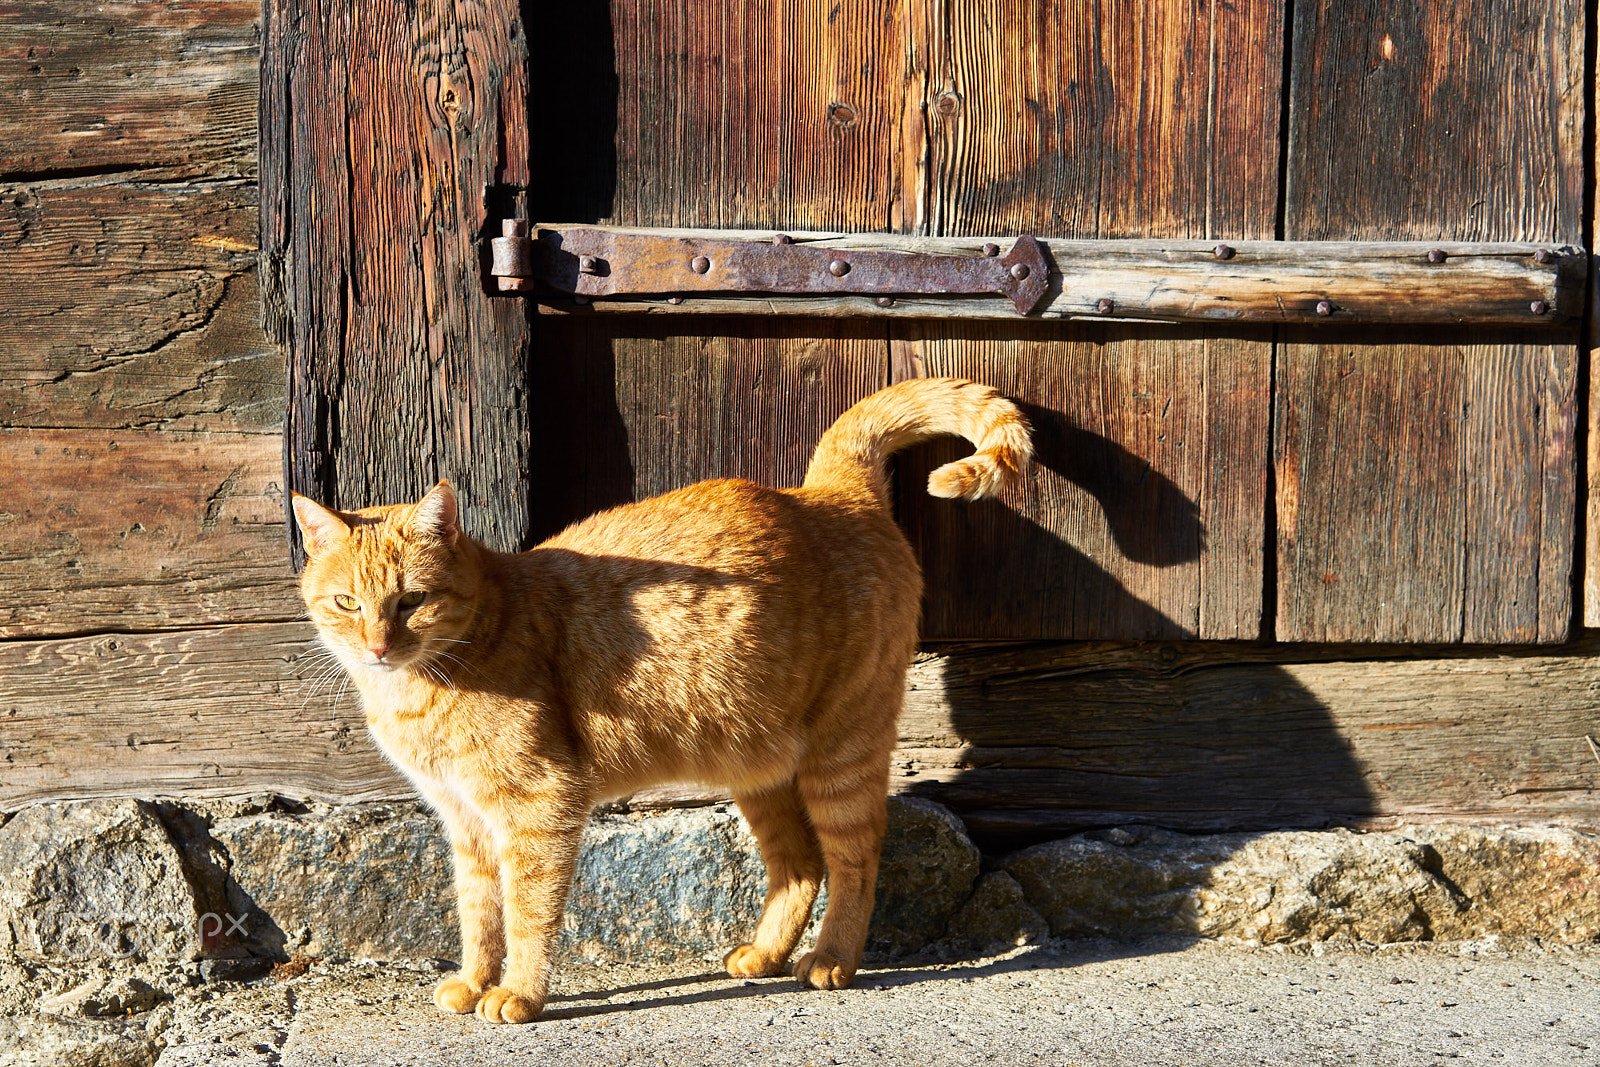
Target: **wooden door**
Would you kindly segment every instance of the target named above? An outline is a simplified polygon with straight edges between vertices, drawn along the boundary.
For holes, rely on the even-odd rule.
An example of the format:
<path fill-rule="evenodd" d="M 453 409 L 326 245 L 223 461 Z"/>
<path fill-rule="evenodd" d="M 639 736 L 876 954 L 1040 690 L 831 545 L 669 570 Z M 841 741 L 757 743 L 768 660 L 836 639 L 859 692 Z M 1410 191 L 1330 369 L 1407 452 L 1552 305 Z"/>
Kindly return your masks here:
<path fill-rule="evenodd" d="M 318 10 L 306 0 L 273 0 L 265 76 L 263 192 L 269 299 L 293 368 L 291 480 L 349 507 L 417 492 L 436 475 L 456 477 L 493 523 L 480 531 L 504 546 L 535 539 L 594 509 L 719 474 L 794 485 L 821 430 L 850 403 L 888 382 L 922 374 L 962 374 L 991 381 L 1030 406 L 1042 460 L 1013 498 L 974 506 L 929 500 L 914 489 L 939 447 L 901 461 L 898 509 L 929 574 L 928 639 L 1169 638 L 1464 642 L 1560 641 L 1570 627 L 1575 486 L 1576 331 L 1359 331 L 1059 322 L 960 324 L 935 317 L 620 316 L 487 294 L 474 242 L 513 210 L 543 221 L 992 237 L 1505 240 L 1582 244 L 1582 9 L 1576 4 L 1321 4 L 935 0 L 754 5 L 637 0 L 525 16 L 461 2 L 387 13 L 410 34 L 374 36 L 328 13 L 329 40 L 315 45 L 284 29 Z M 520 50 L 531 41 L 523 110 Z"/>

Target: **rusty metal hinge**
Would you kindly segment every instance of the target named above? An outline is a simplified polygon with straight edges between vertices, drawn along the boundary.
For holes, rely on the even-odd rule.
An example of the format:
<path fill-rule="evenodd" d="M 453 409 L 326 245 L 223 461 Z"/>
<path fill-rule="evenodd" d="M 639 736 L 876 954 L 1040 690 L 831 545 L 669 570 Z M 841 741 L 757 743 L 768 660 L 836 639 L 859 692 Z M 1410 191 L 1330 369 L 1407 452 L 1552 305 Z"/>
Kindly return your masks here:
<path fill-rule="evenodd" d="M 930 254 L 814 247 L 779 234 L 771 242 L 631 233 L 587 228 L 545 230 L 532 240 L 526 220 L 504 220 L 503 236 L 492 239 L 492 271 L 502 291 L 526 291 L 537 281 L 560 292 L 587 299 L 653 294 L 673 296 L 689 293 L 853 294 L 878 296 L 881 303 L 899 295 L 1001 294 L 1010 299 L 1020 315 L 1030 313 L 1045 298 L 1050 268 L 1042 244 L 1033 236 L 1020 236 L 1003 256 L 997 244 L 986 245 L 981 255 Z"/>

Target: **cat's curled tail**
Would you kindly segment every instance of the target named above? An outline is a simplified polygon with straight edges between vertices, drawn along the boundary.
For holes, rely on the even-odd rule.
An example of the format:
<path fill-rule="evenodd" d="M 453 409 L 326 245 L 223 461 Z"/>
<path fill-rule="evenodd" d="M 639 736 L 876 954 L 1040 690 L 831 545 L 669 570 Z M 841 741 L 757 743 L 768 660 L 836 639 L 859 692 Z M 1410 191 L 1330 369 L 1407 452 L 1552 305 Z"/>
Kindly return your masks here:
<path fill-rule="evenodd" d="M 958 378 L 912 379 L 883 389 L 852 406 L 824 433 L 813 456 L 803 487 L 808 490 L 840 494 L 889 506 L 884 464 L 893 453 L 922 441 L 944 435 L 963 436 L 976 447 L 976 453 L 936 468 L 928 477 L 928 492 L 936 497 L 974 500 L 994 495 L 1015 482 L 1033 454 L 1029 424 L 1016 406 L 988 386 Z"/>

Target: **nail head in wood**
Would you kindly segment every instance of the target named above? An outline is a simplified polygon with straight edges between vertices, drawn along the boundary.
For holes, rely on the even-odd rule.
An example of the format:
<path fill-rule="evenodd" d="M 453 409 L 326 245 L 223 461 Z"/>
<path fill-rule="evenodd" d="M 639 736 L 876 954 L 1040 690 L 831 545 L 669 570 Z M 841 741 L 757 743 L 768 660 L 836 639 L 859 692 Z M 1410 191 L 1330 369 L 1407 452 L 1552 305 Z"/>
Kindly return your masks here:
<path fill-rule="evenodd" d="M 878 306 L 886 308 L 893 307 L 896 302 L 894 298 L 890 296 L 878 296 L 875 301 Z"/>
<path fill-rule="evenodd" d="M 1447 260 L 1448 256 L 1444 250 L 1438 248 L 1430 250 L 1427 254 L 1428 263 L 1436 264 L 1442 264 Z"/>
<path fill-rule="evenodd" d="M 1530 310 L 1534 315 L 1539 316 L 1545 315 L 1550 309 L 1549 303 L 1543 300 L 1535 300 L 1530 305 Z"/>
<path fill-rule="evenodd" d="M 773 236 L 772 243 L 776 245 L 788 245 L 793 243 L 793 238 L 789 235 L 780 233 Z"/>
<path fill-rule="evenodd" d="M 985 243 L 982 248 L 983 255 L 987 257 L 997 257 L 1000 253 L 1000 249 L 998 245 L 994 243 Z"/>
<path fill-rule="evenodd" d="M 1318 316 L 1330 316 L 1334 310 L 1331 301 L 1323 300 L 1318 302 L 1315 309 Z"/>
<path fill-rule="evenodd" d="M 1237 251 L 1233 247 L 1226 244 L 1218 244 L 1214 250 L 1214 256 L 1219 260 L 1225 261 L 1233 258 Z"/>
<path fill-rule="evenodd" d="M 1557 257 L 1551 250 L 1545 249 L 1540 249 L 1535 252 L 1534 257 L 1535 261 L 1542 265 L 1548 265 L 1554 263 Z"/>
<path fill-rule="evenodd" d="M 675 295 L 667 298 L 667 302 L 672 305 L 681 305 L 684 301 L 685 298 L 679 295 Z"/>
<path fill-rule="evenodd" d="M 1112 313 L 1115 309 L 1115 305 L 1114 301 L 1108 298 L 1102 298 L 1097 301 L 1096 309 L 1099 314 L 1108 315 Z"/>

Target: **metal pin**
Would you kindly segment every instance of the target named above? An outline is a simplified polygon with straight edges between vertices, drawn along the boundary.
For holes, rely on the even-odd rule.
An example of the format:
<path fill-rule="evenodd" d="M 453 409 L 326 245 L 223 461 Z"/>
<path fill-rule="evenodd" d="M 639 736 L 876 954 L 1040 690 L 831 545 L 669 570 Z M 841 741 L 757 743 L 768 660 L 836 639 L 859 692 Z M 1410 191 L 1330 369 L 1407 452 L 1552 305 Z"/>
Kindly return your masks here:
<path fill-rule="evenodd" d="M 1099 314 L 1108 315 L 1114 311 L 1115 307 L 1114 301 L 1108 298 L 1102 298 L 1097 301 L 1096 309 Z"/>
<path fill-rule="evenodd" d="M 983 255 L 987 257 L 994 257 L 1000 255 L 1000 249 L 998 245 L 994 243 L 985 243 L 982 248 Z"/>
<path fill-rule="evenodd" d="M 1026 264 L 1018 263 L 1012 266 L 1009 272 L 1014 279 L 1023 280 L 1029 276 L 1030 272 L 1029 268 Z"/>
<path fill-rule="evenodd" d="M 690 265 L 692 270 L 698 274 L 706 274 L 709 270 L 711 265 L 709 259 L 704 256 L 697 256 L 692 260 Z"/>
<path fill-rule="evenodd" d="M 1330 316 L 1333 311 L 1333 306 L 1331 302 L 1327 300 L 1323 300 L 1318 302 L 1315 309 L 1318 316 Z"/>
<path fill-rule="evenodd" d="M 674 295 L 667 298 L 667 302 L 672 305 L 681 305 L 684 301 L 684 297 L 680 295 Z"/>
<path fill-rule="evenodd" d="M 1214 256 L 1219 260 L 1227 261 L 1234 257 L 1235 253 L 1235 249 L 1227 244 L 1218 244 L 1213 251 Z"/>
<path fill-rule="evenodd" d="M 1530 305 L 1530 311 L 1535 315 L 1545 315 L 1550 309 L 1549 303 L 1543 300 L 1535 300 Z"/>
<path fill-rule="evenodd" d="M 1447 254 L 1444 250 L 1435 248 L 1430 250 L 1427 254 L 1428 261 L 1433 264 L 1440 264 L 1445 262 L 1447 258 Z"/>
<path fill-rule="evenodd" d="M 836 277 L 842 277 L 850 271 L 850 267 L 849 263 L 841 259 L 836 259 L 830 263 L 828 268 L 830 273 Z"/>
<path fill-rule="evenodd" d="M 889 308 L 894 306 L 896 302 L 894 298 L 890 296 L 878 296 L 875 301 L 878 306 L 885 308 Z"/>
<path fill-rule="evenodd" d="M 598 274 L 600 262 L 597 257 L 585 255 L 579 257 L 579 271 L 586 274 Z"/>

